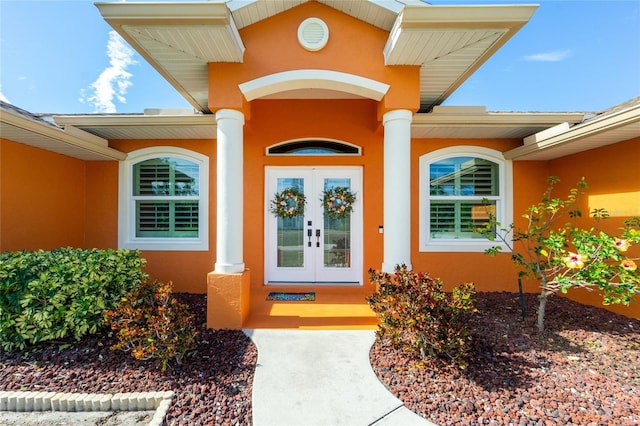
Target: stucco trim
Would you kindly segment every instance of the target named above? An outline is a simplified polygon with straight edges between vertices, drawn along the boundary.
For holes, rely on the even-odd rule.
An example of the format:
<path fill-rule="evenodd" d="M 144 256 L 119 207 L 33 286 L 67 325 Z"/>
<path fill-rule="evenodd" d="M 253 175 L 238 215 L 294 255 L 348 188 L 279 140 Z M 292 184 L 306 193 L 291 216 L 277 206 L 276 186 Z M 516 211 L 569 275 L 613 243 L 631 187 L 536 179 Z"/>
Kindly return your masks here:
<path fill-rule="evenodd" d="M 239 87 L 245 98 L 249 101 L 282 92 L 301 89 L 320 89 L 340 91 L 375 100 L 380 101 L 391 87 L 387 84 L 357 75 L 335 71 L 314 69 L 305 69 L 280 72 L 257 78 L 240 84 Z"/>

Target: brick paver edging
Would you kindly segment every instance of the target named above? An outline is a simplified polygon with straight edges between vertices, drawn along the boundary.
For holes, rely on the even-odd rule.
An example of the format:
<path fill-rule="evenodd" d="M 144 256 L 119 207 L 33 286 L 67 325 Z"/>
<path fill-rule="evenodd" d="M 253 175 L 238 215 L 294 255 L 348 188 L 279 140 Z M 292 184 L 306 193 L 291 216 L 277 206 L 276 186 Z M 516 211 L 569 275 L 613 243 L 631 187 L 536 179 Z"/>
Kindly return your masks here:
<path fill-rule="evenodd" d="M 162 425 L 166 414 L 170 406 L 174 391 L 156 392 L 141 392 L 106 394 L 70 393 L 24 391 L 0 391 L 0 411 L 24 412 L 39 411 L 56 411 L 71 412 L 94 411 L 142 411 L 156 410 L 150 425 L 155 426 Z"/>

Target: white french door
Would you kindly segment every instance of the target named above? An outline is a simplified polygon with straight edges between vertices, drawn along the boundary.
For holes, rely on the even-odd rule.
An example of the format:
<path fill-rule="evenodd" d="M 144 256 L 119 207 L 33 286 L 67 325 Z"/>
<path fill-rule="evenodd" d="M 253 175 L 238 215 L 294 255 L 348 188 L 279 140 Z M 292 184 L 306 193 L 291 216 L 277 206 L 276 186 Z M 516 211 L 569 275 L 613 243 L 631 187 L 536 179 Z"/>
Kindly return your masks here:
<path fill-rule="evenodd" d="M 267 167 L 265 179 L 265 283 L 270 284 L 362 284 L 362 169 L 358 167 Z M 281 218 L 272 211 L 277 195 L 292 188 L 305 196 L 304 213 Z M 324 192 L 337 188 L 345 188 L 356 197 L 350 212 L 340 215 L 328 214 L 323 202 Z M 287 199 L 290 205 L 295 209 L 295 204 L 291 199 Z"/>

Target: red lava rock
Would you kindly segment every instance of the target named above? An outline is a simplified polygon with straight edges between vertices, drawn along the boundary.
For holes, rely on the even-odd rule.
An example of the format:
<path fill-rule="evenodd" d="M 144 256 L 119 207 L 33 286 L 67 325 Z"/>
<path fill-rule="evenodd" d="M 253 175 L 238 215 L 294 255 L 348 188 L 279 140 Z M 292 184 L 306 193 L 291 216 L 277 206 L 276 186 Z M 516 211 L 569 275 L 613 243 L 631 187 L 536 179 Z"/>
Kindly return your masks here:
<path fill-rule="evenodd" d="M 475 342 L 466 367 L 463 371 L 445 367 L 440 361 L 426 362 L 423 369 L 408 368 L 415 362 L 383 341 L 377 340 L 370 353 L 371 364 L 382 382 L 413 411 L 441 426 L 462 424 L 531 425 L 640 425 L 640 340 L 640 321 L 615 314 L 600 308 L 582 305 L 560 297 L 548 299 L 545 333 L 539 334 L 535 326 L 536 295 L 524 295 L 528 316 L 526 321 L 521 320 L 518 295 L 509 293 L 478 293 L 476 306 L 479 311 L 468 323 Z M 381 366 L 397 366 L 390 370 Z M 452 394 L 445 393 L 448 386 Z"/>
<path fill-rule="evenodd" d="M 203 324 L 197 339 L 196 350 L 185 359 L 182 366 L 168 369 L 164 375 L 149 361 L 137 361 L 125 352 L 115 352 L 108 349 L 112 342 L 106 335 L 97 335 L 72 344 L 70 348 L 58 350 L 59 344 L 48 345 L 44 343 L 23 351 L 5 352 L 0 348 L 0 390 L 18 390 L 97 393 L 137 392 L 174 390 L 175 396 L 166 417 L 166 425 L 250 425 L 252 421 L 251 392 L 257 356 L 256 347 L 247 336 L 240 331 L 206 329 L 206 295 L 176 294 L 176 298 L 189 305 L 196 318 L 195 324 Z M 229 392 L 235 393 L 232 404 L 227 402 Z"/>

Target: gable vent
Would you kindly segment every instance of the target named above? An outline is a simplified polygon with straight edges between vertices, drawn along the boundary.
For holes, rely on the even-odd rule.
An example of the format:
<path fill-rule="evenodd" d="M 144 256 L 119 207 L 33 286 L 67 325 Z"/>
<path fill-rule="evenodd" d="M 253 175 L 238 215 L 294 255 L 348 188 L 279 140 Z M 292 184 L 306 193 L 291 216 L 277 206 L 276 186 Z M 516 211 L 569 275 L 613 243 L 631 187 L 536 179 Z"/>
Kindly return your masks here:
<path fill-rule="evenodd" d="M 317 18 L 308 18 L 301 23 L 298 29 L 298 38 L 299 42 L 306 50 L 313 51 L 317 51 L 323 48 L 328 42 L 329 33 L 327 25 L 321 20 Z"/>

